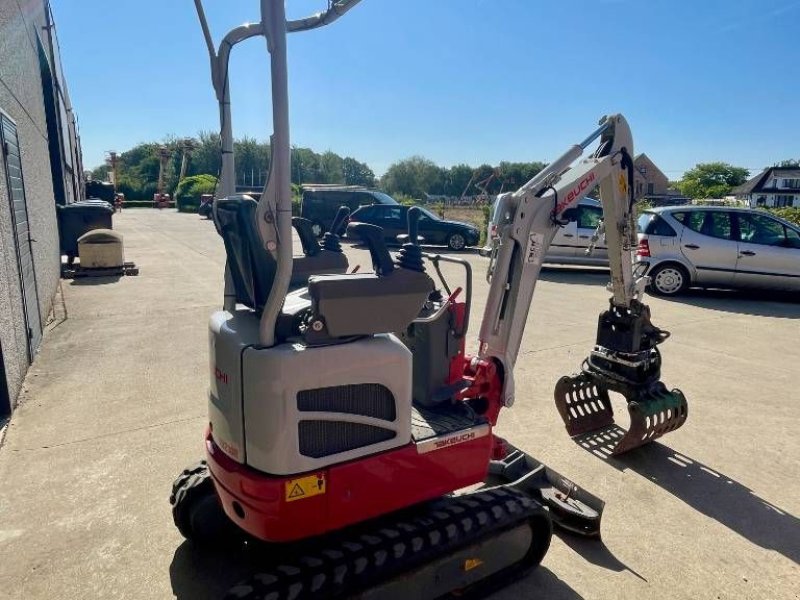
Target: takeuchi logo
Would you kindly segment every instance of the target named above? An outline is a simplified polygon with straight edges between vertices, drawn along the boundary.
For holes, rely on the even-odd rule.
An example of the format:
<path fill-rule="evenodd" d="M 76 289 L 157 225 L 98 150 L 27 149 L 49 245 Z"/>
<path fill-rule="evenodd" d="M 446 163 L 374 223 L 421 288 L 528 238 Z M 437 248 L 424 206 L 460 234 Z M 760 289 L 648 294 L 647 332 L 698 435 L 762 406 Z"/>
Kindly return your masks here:
<path fill-rule="evenodd" d="M 567 195 L 562 201 L 558 203 L 555 209 L 555 214 L 558 215 L 570 204 L 577 198 L 583 196 L 590 184 L 594 182 L 596 177 L 594 172 L 590 172 L 578 183 L 569 191 Z"/>

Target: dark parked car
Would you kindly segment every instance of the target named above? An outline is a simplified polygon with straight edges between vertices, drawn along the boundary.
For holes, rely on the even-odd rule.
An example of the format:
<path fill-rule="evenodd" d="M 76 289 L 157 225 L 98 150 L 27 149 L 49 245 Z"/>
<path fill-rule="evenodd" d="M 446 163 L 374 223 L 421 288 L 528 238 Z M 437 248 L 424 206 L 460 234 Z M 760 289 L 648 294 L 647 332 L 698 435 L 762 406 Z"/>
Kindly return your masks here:
<path fill-rule="evenodd" d="M 338 210 L 342 206 L 346 206 L 353 212 L 362 206 L 377 204 L 397 206 L 398 204 L 394 199 L 385 193 L 358 186 L 344 186 L 303 184 L 303 191 L 300 216 L 312 222 L 312 228 L 316 236 L 321 236 L 330 229 Z"/>
<path fill-rule="evenodd" d="M 422 214 L 419 220 L 419 234 L 426 244 L 439 244 L 446 245 L 453 250 L 461 250 L 468 246 L 474 246 L 478 244 L 480 236 L 479 230 L 470 224 L 442 219 L 428 210 L 420 207 Z M 398 235 L 407 233 L 407 215 L 409 206 L 374 205 L 359 208 L 350 216 L 350 222 L 363 222 L 377 225 L 383 228 L 384 236 L 387 241 L 396 242 Z"/>

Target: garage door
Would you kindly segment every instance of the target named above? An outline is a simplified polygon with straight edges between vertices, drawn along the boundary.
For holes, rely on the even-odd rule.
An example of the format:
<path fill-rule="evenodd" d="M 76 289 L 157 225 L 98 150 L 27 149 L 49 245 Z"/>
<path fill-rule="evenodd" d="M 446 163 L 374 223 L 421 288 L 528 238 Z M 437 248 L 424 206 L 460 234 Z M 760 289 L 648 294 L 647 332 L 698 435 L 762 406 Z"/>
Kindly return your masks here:
<path fill-rule="evenodd" d="M 16 124 L 4 114 L 0 113 L 0 139 L 2 146 L 13 227 L 20 280 L 27 331 L 29 358 L 31 362 L 41 340 L 42 331 L 35 272 L 32 251 L 32 246 L 22 170 L 20 147 Z"/>

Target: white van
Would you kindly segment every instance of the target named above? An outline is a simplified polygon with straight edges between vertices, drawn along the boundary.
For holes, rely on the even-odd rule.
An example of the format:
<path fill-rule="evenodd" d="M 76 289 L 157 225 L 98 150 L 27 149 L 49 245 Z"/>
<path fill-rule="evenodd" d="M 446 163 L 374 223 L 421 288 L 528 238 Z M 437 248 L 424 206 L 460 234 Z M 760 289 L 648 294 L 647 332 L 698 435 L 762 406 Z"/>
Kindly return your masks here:
<path fill-rule="evenodd" d="M 592 198 L 584 198 L 576 206 L 565 211 L 562 216 L 568 223 L 559 228 L 549 248 L 545 258 L 546 263 L 598 266 L 608 266 L 608 253 L 604 237 L 600 237 L 591 254 L 586 254 L 598 224 L 602 219 L 602 207 L 600 201 Z M 486 246 L 479 251 L 482 256 L 489 256 L 493 246 L 497 240 L 497 225 L 510 217 L 502 214 L 505 209 L 503 201 L 494 200 L 492 215 L 488 226 Z"/>

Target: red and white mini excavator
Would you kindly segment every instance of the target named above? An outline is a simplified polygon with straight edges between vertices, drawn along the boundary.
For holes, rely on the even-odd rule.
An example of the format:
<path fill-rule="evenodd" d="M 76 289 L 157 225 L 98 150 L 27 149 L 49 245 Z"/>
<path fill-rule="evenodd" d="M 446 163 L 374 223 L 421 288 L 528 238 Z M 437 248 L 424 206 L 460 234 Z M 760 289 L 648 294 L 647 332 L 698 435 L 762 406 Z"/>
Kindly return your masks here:
<path fill-rule="evenodd" d="M 418 245 L 417 210 L 410 209 L 408 237 L 396 257 L 385 248 L 380 227 L 350 222 L 347 235 L 362 240 L 369 250 L 374 272 L 311 275 L 300 289 L 289 292 L 292 270 L 286 33 L 327 25 L 356 4 L 353 0 L 330 2 L 328 11 L 302 20 L 286 21 L 283 0 L 261 0 L 261 22 L 235 29 L 225 40 L 264 35 L 271 58 L 273 127 L 270 175 L 260 200 L 234 195 L 214 201 L 213 215 L 227 253 L 224 308 L 211 316 L 209 422 L 205 437 L 205 461 L 185 470 L 174 483 L 171 501 L 175 524 L 193 544 L 266 543 L 280 557 L 228 592 L 227 598 L 437 598 L 457 591 L 490 589 L 539 564 L 549 546 L 553 525 L 584 535 L 597 537 L 604 503 L 492 433 L 502 410 L 515 402 L 514 367 L 543 258 L 565 212 L 599 184 L 611 270 L 611 306 L 600 315 L 596 344 L 578 375 L 559 380 L 555 402 L 573 436 L 612 423 L 608 391 L 622 393 L 628 402 L 633 425 L 616 450 L 629 450 L 683 424 L 687 405 L 680 391 L 669 392 L 659 380 L 660 356 L 657 347 L 668 335 L 651 324 L 647 307 L 641 301 L 647 278 L 635 274 L 631 260 L 636 238 L 632 211 L 633 143 L 627 122 L 620 114 L 604 117 L 595 131 L 515 192 L 502 195 L 497 244 L 492 254 L 490 290 L 481 325 L 477 356 L 464 352 L 472 294 L 471 264 L 462 259 L 424 253 Z M 442 275 L 442 262 L 456 263 L 465 269 L 463 287 L 451 286 Z M 195 0 L 203 29 L 212 48 L 200 1 Z M 597 141 L 596 151 L 581 161 L 581 154 Z"/>

